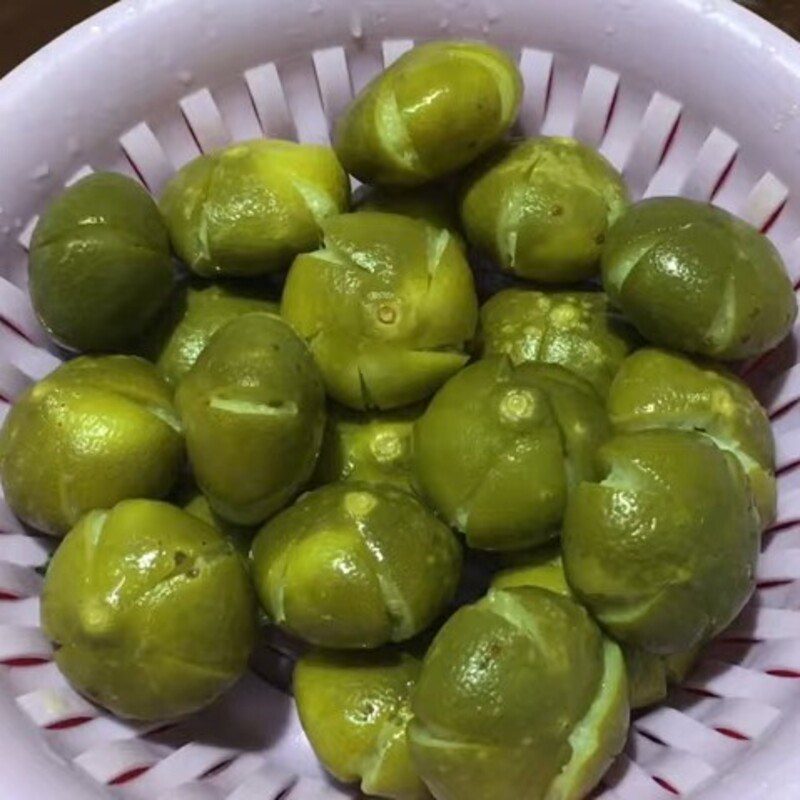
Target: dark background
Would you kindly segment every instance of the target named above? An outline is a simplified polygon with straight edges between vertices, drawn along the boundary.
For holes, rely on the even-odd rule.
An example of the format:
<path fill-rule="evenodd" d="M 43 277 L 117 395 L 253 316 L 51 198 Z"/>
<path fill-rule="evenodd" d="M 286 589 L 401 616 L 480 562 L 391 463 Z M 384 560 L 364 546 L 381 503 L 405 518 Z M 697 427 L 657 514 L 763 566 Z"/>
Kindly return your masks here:
<path fill-rule="evenodd" d="M 30 54 L 63 31 L 102 8 L 112 4 L 110 0 L 0 0 L 0 76 L 8 71 Z M 741 0 L 747 5 L 800 38 L 800 0 Z"/>

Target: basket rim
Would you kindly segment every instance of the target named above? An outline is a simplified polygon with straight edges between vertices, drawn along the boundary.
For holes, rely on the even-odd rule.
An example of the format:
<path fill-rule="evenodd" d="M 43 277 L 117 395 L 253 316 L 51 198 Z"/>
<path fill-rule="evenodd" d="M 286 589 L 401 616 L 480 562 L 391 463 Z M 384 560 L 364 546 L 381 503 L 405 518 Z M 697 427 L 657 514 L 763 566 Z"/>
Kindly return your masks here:
<path fill-rule="evenodd" d="M 191 6 L 191 0 L 121 0 L 70 29 L 24 61 L 0 80 L 0 117 L 13 121 L 17 106 L 27 103 L 36 93 L 42 106 L 56 96 L 60 67 L 68 61 L 91 61 L 100 44 L 135 29 L 143 15 Z M 62 800 L 85 800 L 109 796 L 101 787 L 49 751 L 48 745 L 4 691 L 0 690 L 0 745 L 0 796 L 17 796 L 22 783 L 31 796 L 47 796 L 56 786 Z M 800 738 L 800 701 L 799 697 L 786 709 L 781 723 L 740 762 L 732 766 L 715 785 L 700 791 L 694 796 L 699 800 L 729 800 L 733 787 L 738 795 L 753 800 L 773 800 L 780 797 L 800 796 L 800 761 L 795 757 Z M 706 24 L 733 40 L 742 51 L 755 53 L 767 47 L 772 49 L 772 69 L 800 94 L 800 43 L 749 9 L 730 0 L 632 0 L 658 8 L 661 14 L 670 12 L 703 17 Z M 368 0 L 326 0 L 326 5 L 336 11 L 352 6 L 366 8 L 376 5 Z M 622 4 L 614 0 L 602 0 L 601 6 L 617 9 Z M 382 0 L 385 6 L 402 5 L 404 0 Z M 588 0 L 569 0 L 573 5 L 588 4 Z M 278 5 L 277 0 L 261 0 L 266 5 Z M 218 0 L 219 6 L 226 6 L 225 0 Z M 249 0 L 236 0 L 246 6 Z M 467 0 L 476 6 L 479 0 Z"/>

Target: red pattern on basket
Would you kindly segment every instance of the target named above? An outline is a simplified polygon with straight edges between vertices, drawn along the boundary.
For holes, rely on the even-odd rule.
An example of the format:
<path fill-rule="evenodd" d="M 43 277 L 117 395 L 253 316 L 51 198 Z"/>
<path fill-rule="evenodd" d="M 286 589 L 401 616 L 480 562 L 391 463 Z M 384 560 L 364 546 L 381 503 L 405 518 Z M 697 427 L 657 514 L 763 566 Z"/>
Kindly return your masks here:
<path fill-rule="evenodd" d="M 151 769 L 151 766 L 141 766 L 128 770 L 107 783 L 108 786 L 120 786 L 131 782 L 142 776 Z"/>

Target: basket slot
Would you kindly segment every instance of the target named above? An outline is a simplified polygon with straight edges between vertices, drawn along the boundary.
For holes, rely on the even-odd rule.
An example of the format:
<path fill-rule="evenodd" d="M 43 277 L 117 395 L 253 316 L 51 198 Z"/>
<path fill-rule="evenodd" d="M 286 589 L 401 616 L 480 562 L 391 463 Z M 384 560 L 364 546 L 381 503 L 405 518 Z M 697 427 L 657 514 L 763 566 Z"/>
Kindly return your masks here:
<path fill-rule="evenodd" d="M 331 132 L 336 121 L 348 106 L 352 99 L 352 90 L 346 57 L 343 47 L 334 47 L 326 49 L 314 51 L 313 60 L 324 111 L 329 124 Z"/>
<path fill-rule="evenodd" d="M 541 128 L 542 135 L 549 136 L 570 136 L 573 131 L 574 123 L 579 107 L 584 86 L 586 82 L 586 68 L 582 68 L 571 59 L 567 59 L 559 54 L 554 54 L 546 113 Z"/>
<path fill-rule="evenodd" d="M 764 405 L 771 417 L 785 410 L 800 398 L 800 365 L 795 365 L 782 374 L 767 382 L 763 387 L 759 387 L 758 392 L 759 399 Z"/>
<path fill-rule="evenodd" d="M 52 645 L 39 627 L 31 626 L 4 624 L 0 626 L 0 663 L 12 662 L 19 659 L 36 659 L 49 660 L 52 656 Z"/>
<path fill-rule="evenodd" d="M 137 738 L 126 738 L 128 739 L 107 741 L 77 756 L 73 762 L 85 772 L 100 783 L 107 784 L 112 783 L 121 776 L 141 768 L 149 768 L 158 762 L 163 755 L 156 746 Z"/>
<path fill-rule="evenodd" d="M 714 204 L 740 217 L 746 217 L 748 201 L 759 181 L 764 175 L 763 170 L 755 169 L 752 163 L 740 152 L 724 175 L 713 198 Z"/>
<path fill-rule="evenodd" d="M 635 727 L 630 729 L 628 739 L 625 745 L 624 753 L 639 765 L 644 768 L 649 770 L 649 765 L 661 757 L 666 747 L 663 743 L 656 740 L 640 732 Z"/>
<path fill-rule="evenodd" d="M 790 583 L 783 583 L 759 589 L 758 593 L 759 603 L 766 608 L 789 608 L 800 609 L 800 583 L 794 581 Z"/>
<path fill-rule="evenodd" d="M 680 193 L 687 198 L 699 201 L 706 201 L 712 198 L 723 177 L 732 164 L 739 150 L 739 144 L 734 138 L 716 127 L 709 135 L 702 146 L 681 188 Z"/>
<path fill-rule="evenodd" d="M 663 788 L 644 770 L 627 756 L 623 754 L 613 764 L 604 778 L 604 783 L 614 794 L 620 800 L 674 800 L 674 794 Z M 601 795 L 600 800 L 605 796 Z"/>
<path fill-rule="evenodd" d="M 171 106 L 160 116 L 147 120 L 150 128 L 164 152 L 173 172 L 181 168 L 201 155 L 200 148 L 185 116 L 178 105 Z"/>
<path fill-rule="evenodd" d="M 739 638 L 745 638 L 757 640 L 792 639 L 800 637 L 800 612 L 787 609 L 762 608 L 751 602 L 737 619 L 723 635 L 722 639 Z"/>
<path fill-rule="evenodd" d="M 715 695 L 757 700 L 779 708 L 797 695 L 798 689 L 796 682 L 760 673 L 741 667 L 709 659 L 703 661 L 688 678 L 684 685 L 688 688 L 705 691 Z"/>
<path fill-rule="evenodd" d="M 251 97 L 255 111 L 264 134 L 269 138 L 297 140 L 297 132 L 289 110 L 283 86 L 274 63 L 268 63 L 249 70 L 245 74 L 245 81 Z"/>
<path fill-rule="evenodd" d="M 653 96 L 643 116 L 631 149 L 623 168 L 623 174 L 627 181 L 635 200 L 643 196 L 663 159 L 680 122 L 682 107 L 680 103 L 667 95 L 657 92 Z"/>
<path fill-rule="evenodd" d="M 0 624 L 10 624 L 37 627 L 40 623 L 40 602 L 38 597 L 30 597 L 17 600 L 9 600 L 3 599 L 0 603 Z"/>
<path fill-rule="evenodd" d="M 782 252 L 787 272 L 796 290 L 800 281 L 800 238 L 796 238 L 781 247 Z"/>
<path fill-rule="evenodd" d="M 193 742 L 182 747 L 162 760 L 129 786 L 129 797 L 150 800 L 162 793 L 198 778 L 217 766 L 237 755 L 239 751 L 229 748 L 223 748 L 201 743 Z"/>
<path fill-rule="evenodd" d="M 243 76 L 214 92 L 213 96 L 225 127 L 232 141 L 237 142 L 249 141 L 263 138 L 263 133 L 246 83 Z"/>
<path fill-rule="evenodd" d="M 695 695 L 679 690 L 671 692 L 670 701 L 673 706 L 678 706 L 681 712 L 718 731 L 725 731 L 730 736 L 756 740 L 766 733 L 780 717 L 780 711 L 774 707 L 754 700 L 733 698 L 699 698 Z"/>
<path fill-rule="evenodd" d="M 264 764 L 256 770 L 234 791 L 230 794 L 227 800 L 274 800 L 285 797 L 288 790 L 292 788 L 297 782 L 298 778 L 296 774 L 277 769 L 273 766 Z"/>
<path fill-rule="evenodd" d="M 524 81 L 524 93 L 522 99 L 520 113 L 520 126 L 524 135 L 531 136 L 538 134 L 541 128 L 547 112 L 554 61 L 554 57 L 552 53 L 534 49 L 524 48 L 521 54 L 519 65 Z"/>
<path fill-rule="evenodd" d="M 354 44 L 346 50 L 346 54 L 351 83 L 354 96 L 360 93 L 384 68 L 384 53 L 381 44 L 369 45 L 354 38 Z"/>
<path fill-rule="evenodd" d="M 767 554 L 774 554 L 780 551 L 796 550 L 800 542 L 800 528 L 796 525 L 789 525 L 778 530 L 772 530 L 765 534 L 762 541 L 762 548 L 761 559 L 765 558 Z M 762 584 L 780 579 L 773 579 L 765 578 L 758 581 Z M 791 578 L 787 578 L 779 580 L 791 580 Z"/>
<path fill-rule="evenodd" d="M 386 68 L 394 64 L 397 60 L 414 47 L 414 41 L 409 39 L 394 39 L 390 40 L 385 40 L 382 45 L 383 62 Z"/>
<path fill-rule="evenodd" d="M 735 663 L 741 666 L 763 672 L 780 676 L 784 675 L 786 680 L 795 680 L 794 675 L 800 676 L 800 639 L 787 639 L 752 643 L 730 642 L 721 641 L 713 644 L 709 650 L 714 657 L 729 663 Z"/>
<path fill-rule="evenodd" d="M 674 196 L 682 193 L 682 187 L 707 139 L 711 130 L 705 121 L 696 119 L 689 114 L 682 114 L 665 144 L 663 156 L 644 193 L 643 198 Z"/>
<path fill-rule="evenodd" d="M 790 549 L 784 549 L 777 547 L 762 554 L 758 564 L 757 577 L 760 582 L 791 580 L 800 579 L 800 549 L 796 548 Z"/>
<path fill-rule="evenodd" d="M 286 98 L 297 132 L 299 141 L 304 143 L 328 145 L 330 141 L 328 123 L 323 110 L 319 87 L 313 61 L 309 58 L 297 59 L 280 66 L 278 70 L 283 85 Z"/>
<path fill-rule="evenodd" d="M 635 724 L 636 729 L 657 738 L 666 745 L 680 751 L 690 753 L 701 753 L 704 761 L 719 769 L 735 758 L 740 757 L 747 744 L 723 735 L 692 718 L 670 707 L 660 707 L 639 718 Z"/>
<path fill-rule="evenodd" d="M 10 562 L 0 561 L 0 592 L 18 598 L 37 598 L 42 589 L 43 579 L 38 573 L 31 569 Z"/>
<path fill-rule="evenodd" d="M 137 172 L 149 190 L 155 195 L 159 195 L 175 171 L 164 149 L 147 123 L 142 122 L 120 138 L 120 144 Z"/>
<path fill-rule="evenodd" d="M 771 173 L 766 173 L 757 183 L 746 198 L 741 212 L 741 216 L 759 230 L 764 230 L 786 204 L 789 194 L 788 188 Z"/>
<path fill-rule="evenodd" d="M 770 530 L 786 526 L 792 523 L 800 522 L 800 513 L 798 510 L 800 502 L 800 489 L 795 489 L 787 492 L 779 492 L 776 519 Z"/>
<path fill-rule="evenodd" d="M 52 728 L 69 721 L 84 720 L 93 720 L 97 713 L 96 708 L 70 688 L 66 686 L 57 689 L 43 689 L 18 697 L 16 701 L 18 705 L 37 726 L 44 728 Z"/>
<path fill-rule="evenodd" d="M 619 74 L 601 67 L 593 65 L 589 70 L 580 100 L 578 110 L 573 129 L 573 136 L 588 145 L 594 147 L 599 146 L 606 132 L 614 107 L 620 80 Z"/>
<path fill-rule="evenodd" d="M 665 747 L 662 755 L 645 765 L 655 781 L 665 788 L 669 787 L 676 793 L 683 796 L 691 794 L 694 790 L 707 783 L 717 775 L 717 770 L 702 759 L 685 752 L 680 752 L 674 749 Z M 672 791 L 666 790 L 672 795 Z"/>
<path fill-rule="evenodd" d="M 24 666 L 7 666 L 2 674 L 2 686 L 12 697 L 16 697 L 44 689 L 59 689 L 64 686 L 65 680 L 54 662 L 48 661 L 42 661 L 38 663 L 29 662 Z"/>
<path fill-rule="evenodd" d="M 215 150 L 223 148 L 231 144 L 232 139 L 231 134 L 223 120 L 220 110 L 214 98 L 208 89 L 202 89 L 182 99 L 179 104 L 183 114 L 202 152 L 206 153 Z"/>
<path fill-rule="evenodd" d="M 243 752 L 236 758 L 227 763 L 223 763 L 219 768 L 213 770 L 201 778 L 204 784 L 212 785 L 221 790 L 226 798 L 254 774 L 258 770 L 264 766 L 265 760 L 262 754 Z"/>

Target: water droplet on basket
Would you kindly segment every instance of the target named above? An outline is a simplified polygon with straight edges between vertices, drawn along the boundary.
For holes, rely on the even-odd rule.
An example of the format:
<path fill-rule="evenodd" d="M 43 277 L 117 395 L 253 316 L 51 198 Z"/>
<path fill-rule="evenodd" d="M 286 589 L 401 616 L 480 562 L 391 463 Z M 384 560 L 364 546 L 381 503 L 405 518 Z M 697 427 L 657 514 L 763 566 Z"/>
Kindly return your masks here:
<path fill-rule="evenodd" d="M 104 31 L 102 26 L 98 24 L 94 24 L 90 26 L 90 33 L 93 35 L 102 35 Z"/>
<path fill-rule="evenodd" d="M 38 181 L 42 181 L 48 178 L 51 173 L 49 164 L 43 163 L 37 167 L 34 171 L 32 175 L 33 180 Z"/>
<path fill-rule="evenodd" d="M 194 77 L 191 71 L 187 70 L 180 70 L 177 76 L 179 81 L 185 86 L 189 86 L 193 81 Z"/>
<path fill-rule="evenodd" d="M 364 32 L 361 17 L 357 11 L 353 11 L 350 20 L 350 32 L 353 39 L 359 40 L 363 38 Z"/>
<path fill-rule="evenodd" d="M 316 0 L 309 5 L 308 14 L 312 16 L 317 16 L 323 12 L 323 7 L 321 3 Z"/>

